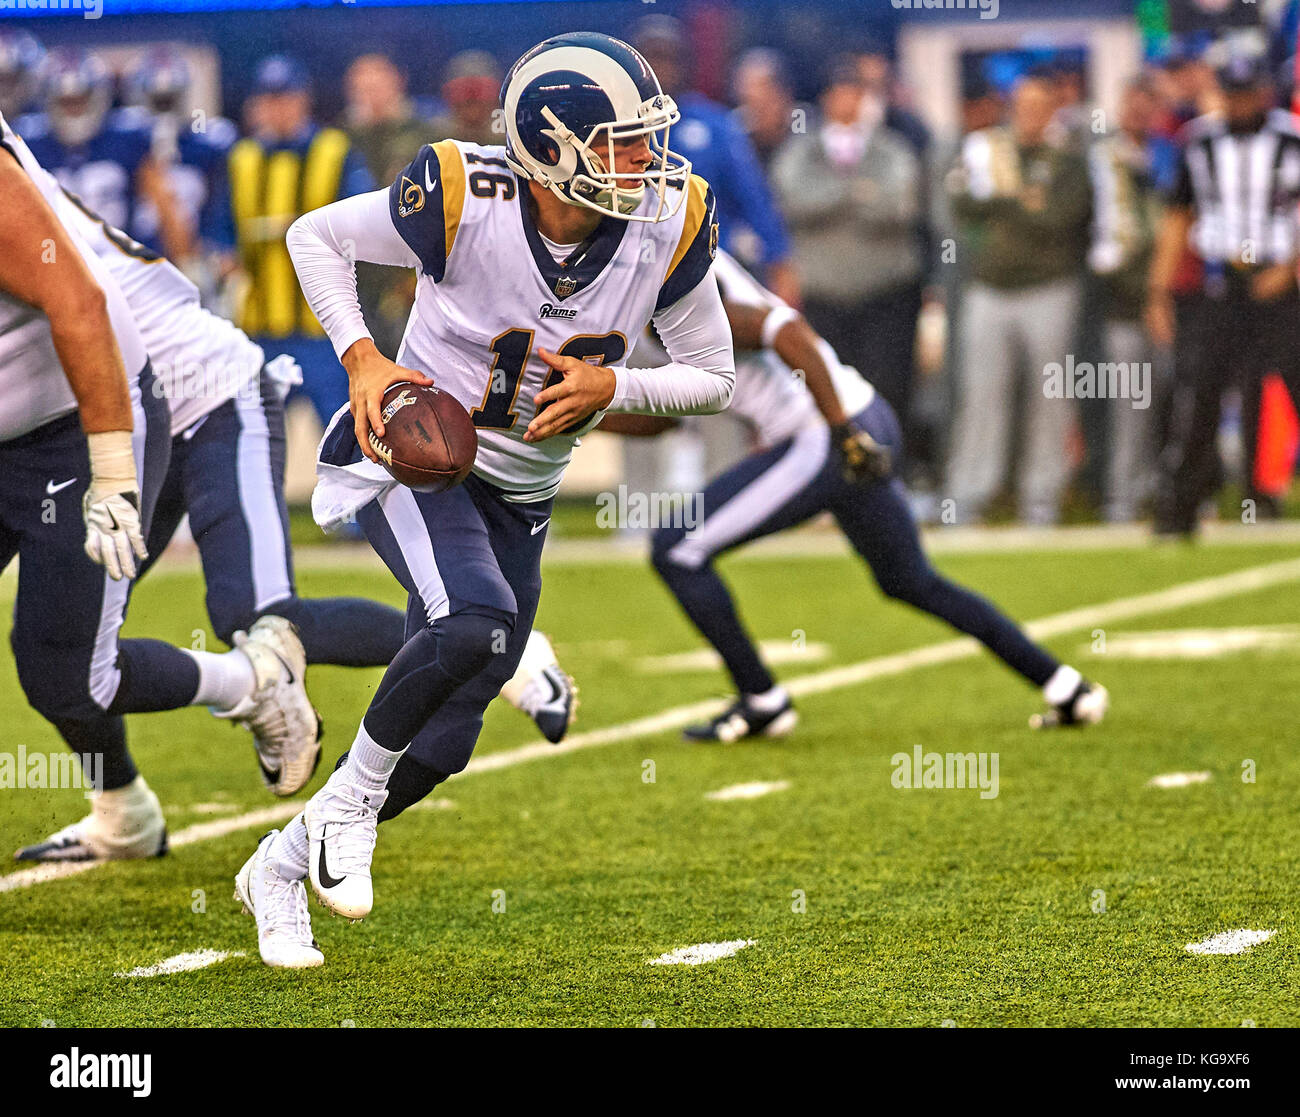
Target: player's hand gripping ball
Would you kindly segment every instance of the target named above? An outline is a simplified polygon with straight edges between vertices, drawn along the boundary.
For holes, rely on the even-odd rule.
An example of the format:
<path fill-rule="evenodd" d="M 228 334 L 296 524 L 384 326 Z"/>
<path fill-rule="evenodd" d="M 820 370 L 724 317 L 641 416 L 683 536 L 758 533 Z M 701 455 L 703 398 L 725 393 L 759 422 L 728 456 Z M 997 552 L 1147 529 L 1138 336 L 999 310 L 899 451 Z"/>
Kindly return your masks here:
<path fill-rule="evenodd" d="M 369 437 L 370 448 L 395 480 L 417 491 L 440 492 L 460 484 L 471 471 L 477 452 L 477 433 L 468 413 L 455 398 L 435 387 L 399 382 L 385 390 L 381 405 L 382 439 L 371 430 Z"/>

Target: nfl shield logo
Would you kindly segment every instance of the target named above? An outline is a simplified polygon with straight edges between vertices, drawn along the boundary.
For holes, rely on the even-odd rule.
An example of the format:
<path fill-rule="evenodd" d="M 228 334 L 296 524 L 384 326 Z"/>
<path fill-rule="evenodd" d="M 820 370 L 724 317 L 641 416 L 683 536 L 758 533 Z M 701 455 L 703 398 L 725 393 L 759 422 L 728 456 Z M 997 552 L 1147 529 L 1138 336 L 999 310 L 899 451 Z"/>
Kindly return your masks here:
<path fill-rule="evenodd" d="M 563 299 L 573 294 L 578 285 L 576 279 L 569 276 L 561 276 L 554 282 L 554 291 L 557 297 Z"/>

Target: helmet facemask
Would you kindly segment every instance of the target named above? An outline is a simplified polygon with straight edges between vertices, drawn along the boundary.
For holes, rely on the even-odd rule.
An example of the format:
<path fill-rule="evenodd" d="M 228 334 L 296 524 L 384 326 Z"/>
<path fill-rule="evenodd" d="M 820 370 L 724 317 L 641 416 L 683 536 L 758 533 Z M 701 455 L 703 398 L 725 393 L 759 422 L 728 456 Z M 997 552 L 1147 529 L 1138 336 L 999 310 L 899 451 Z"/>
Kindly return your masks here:
<path fill-rule="evenodd" d="M 637 119 L 597 123 L 584 138 L 571 131 L 547 106 L 542 108 L 541 115 L 551 126 L 543 131 L 561 150 L 555 173 L 544 183 L 561 199 L 623 220 L 654 223 L 671 218 L 682 206 L 686 192 L 681 188 L 675 201 L 667 195 L 670 184 L 683 188 L 691 172 L 691 162 L 668 149 L 670 127 L 680 120 L 680 113 L 671 97 L 661 94 L 640 104 Z M 651 165 L 639 171 L 617 171 L 616 146 L 645 136 L 651 155 Z M 638 214 L 648 186 L 658 203 L 649 214 Z"/>

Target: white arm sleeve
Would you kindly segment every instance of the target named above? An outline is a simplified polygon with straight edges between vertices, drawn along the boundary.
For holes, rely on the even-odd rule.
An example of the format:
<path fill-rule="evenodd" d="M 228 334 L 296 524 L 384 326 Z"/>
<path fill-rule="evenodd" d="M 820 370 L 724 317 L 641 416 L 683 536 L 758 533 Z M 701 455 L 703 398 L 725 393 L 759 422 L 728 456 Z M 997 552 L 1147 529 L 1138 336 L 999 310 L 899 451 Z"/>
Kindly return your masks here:
<path fill-rule="evenodd" d="M 299 217 L 289 229 L 285 240 L 307 302 L 325 330 L 339 357 L 359 339 L 372 337 L 363 317 L 357 294 L 355 260 L 409 268 L 417 267 L 418 259 L 393 226 L 387 188 L 337 201 Z"/>
<path fill-rule="evenodd" d="M 675 303 L 654 315 L 653 322 L 672 363 L 650 369 L 615 368 L 616 388 L 608 411 L 664 415 L 710 414 L 728 407 L 736 384 L 730 328 L 713 271 Z"/>

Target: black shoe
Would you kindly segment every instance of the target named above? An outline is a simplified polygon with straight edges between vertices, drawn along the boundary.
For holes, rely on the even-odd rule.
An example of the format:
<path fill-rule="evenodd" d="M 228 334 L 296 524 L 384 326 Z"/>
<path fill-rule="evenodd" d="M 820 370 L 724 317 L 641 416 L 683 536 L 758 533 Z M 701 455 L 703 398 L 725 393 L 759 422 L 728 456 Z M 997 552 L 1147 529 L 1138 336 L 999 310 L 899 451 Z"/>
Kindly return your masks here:
<path fill-rule="evenodd" d="M 1030 728 L 1041 729 L 1084 726 L 1101 722 L 1108 710 L 1109 696 L 1105 687 L 1082 680 L 1068 700 L 1041 713 L 1030 717 Z"/>
<path fill-rule="evenodd" d="M 798 714 L 788 696 L 780 708 L 771 712 L 759 711 L 750 706 L 743 697 L 710 722 L 687 727 L 683 732 L 683 736 L 687 741 L 728 743 L 747 738 L 761 736 L 774 738 L 786 736 L 797 724 Z"/>

